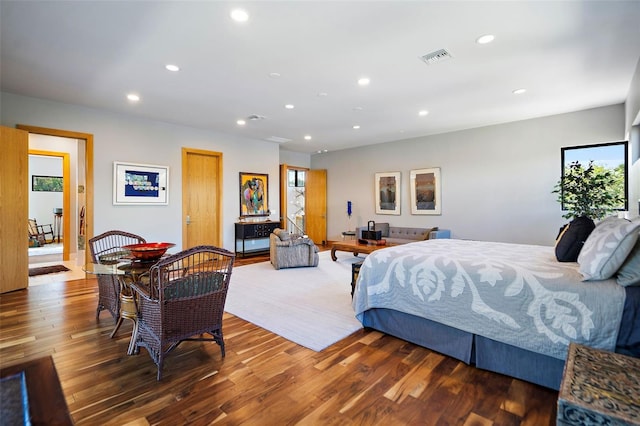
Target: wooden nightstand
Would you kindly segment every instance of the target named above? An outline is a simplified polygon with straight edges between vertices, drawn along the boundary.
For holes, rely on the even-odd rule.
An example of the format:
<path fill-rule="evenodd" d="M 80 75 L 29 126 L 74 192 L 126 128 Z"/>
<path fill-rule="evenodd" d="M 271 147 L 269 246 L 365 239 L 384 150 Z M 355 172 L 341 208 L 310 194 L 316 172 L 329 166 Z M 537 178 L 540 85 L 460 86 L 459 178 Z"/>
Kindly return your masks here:
<path fill-rule="evenodd" d="M 640 425 L 640 359 L 572 343 L 570 346 L 559 394 L 557 416 L 557 425 Z"/>

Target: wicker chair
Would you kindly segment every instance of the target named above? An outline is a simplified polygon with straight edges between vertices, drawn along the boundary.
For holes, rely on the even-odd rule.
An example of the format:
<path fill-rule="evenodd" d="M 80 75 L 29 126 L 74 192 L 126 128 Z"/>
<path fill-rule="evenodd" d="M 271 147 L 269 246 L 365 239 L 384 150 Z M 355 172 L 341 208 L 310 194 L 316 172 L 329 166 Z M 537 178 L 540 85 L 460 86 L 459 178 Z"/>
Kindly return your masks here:
<path fill-rule="evenodd" d="M 116 230 L 112 230 L 94 237 L 89 240 L 89 245 L 91 257 L 93 263 L 115 263 L 120 254 L 124 254 L 125 250 L 121 247 L 131 244 L 147 243 L 143 237 L 123 231 Z M 120 286 L 117 277 L 105 275 L 98 275 L 97 280 L 98 280 L 99 296 L 96 314 L 96 320 L 102 310 L 108 310 L 114 319 L 118 320 L 120 313 Z"/>
<path fill-rule="evenodd" d="M 226 356 L 222 328 L 222 321 L 227 292 L 235 255 L 227 250 L 211 246 L 197 246 L 162 259 L 150 269 L 148 279 L 131 284 L 138 297 L 138 328 L 135 344 L 135 353 L 144 346 L 157 366 L 157 380 L 162 380 L 164 357 L 182 342 L 187 340 L 204 341 L 214 341 L 220 345 L 222 357 Z M 205 332 L 212 337 L 204 337 Z"/>

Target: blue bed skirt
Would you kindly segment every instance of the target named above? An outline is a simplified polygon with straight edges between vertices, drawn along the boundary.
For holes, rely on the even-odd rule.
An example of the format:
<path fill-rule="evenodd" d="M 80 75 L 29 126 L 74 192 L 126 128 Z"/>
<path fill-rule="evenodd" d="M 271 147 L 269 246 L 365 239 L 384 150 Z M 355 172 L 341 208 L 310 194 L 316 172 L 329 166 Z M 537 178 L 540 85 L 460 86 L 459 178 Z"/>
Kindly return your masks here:
<path fill-rule="evenodd" d="M 564 361 L 518 348 L 478 336 L 435 322 L 409 314 L 393 310 L 379 308 L 366 311 L 363 318 L 363 326 L 381 331 L 427 348 L 483 369 L 503 374 L 557 390 L 559 389 L 564 366 Z"/>
<path fill-rule="evenodd" d="M 426 319 L 391 309 L 377 308 L 363 312 L 363 327 L 372 328 L 452 357 L 468 364 L 473 364 L 479 368 L 503 374 L 553 389 L 559 390 L 564 367 L 564 360 L 536 353 L 470 333 Z M 640 357 L 640 287 L 626 287 L 625 305 L 617 340 L 616 352 L 635 357 Z"/>

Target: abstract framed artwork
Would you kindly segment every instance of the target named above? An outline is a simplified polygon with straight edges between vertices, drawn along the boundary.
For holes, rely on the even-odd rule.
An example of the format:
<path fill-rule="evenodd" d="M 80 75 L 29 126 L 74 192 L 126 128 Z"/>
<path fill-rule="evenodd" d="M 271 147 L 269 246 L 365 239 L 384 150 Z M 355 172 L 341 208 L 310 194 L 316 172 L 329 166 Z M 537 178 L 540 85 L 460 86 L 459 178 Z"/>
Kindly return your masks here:
<path fill-rule="evenodd" d="M 381 173 L 375 173 L 375 193 L 376 201 L 375 210 L 376 214 L 400 215 L 400 202 L 401 188 L 400 184 L 401 172 L 383 172 Z"/>
<path fill-rule="evenodd" d="M 411 199 L 411 214 L 418 215 L 441 215 L 441 187 L 440 168 L 428 168 L 424 169 L 411 170 L 410 175 Z"/>
<path fill-rule="evenodd" d="M 239 195 L 240 203 L 240 217 L 267 216 L 270 214 L 268 206 L 268 174 L 251 173 L 245 172 L 239 172 L 240 191 Z"/>
<path fill-rule="evenodd" d="M 50 176 L 32 175 L 32 191 L 39 192 L 63 192 L 63 177 L 59 176 Z"/>
<path fill-rule="evenodd" d="M 114 162 L 113 179 L 113 205 L 168 205 L 168 190 L 169 168 L 165 166 L 118 162 Z"/>

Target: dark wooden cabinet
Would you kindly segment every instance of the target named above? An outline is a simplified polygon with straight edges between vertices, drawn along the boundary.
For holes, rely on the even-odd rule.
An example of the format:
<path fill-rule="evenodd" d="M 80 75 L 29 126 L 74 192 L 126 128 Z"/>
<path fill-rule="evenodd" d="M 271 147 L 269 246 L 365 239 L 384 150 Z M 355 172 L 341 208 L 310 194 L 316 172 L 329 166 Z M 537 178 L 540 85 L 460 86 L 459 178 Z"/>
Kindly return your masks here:
<path fill-rule="evenodd" d="M 235 248 L 236 254 L 243 257 L 254 254 L 261 254 L 269 252 L 269 236 L 275 229 L 280 227 L 280 222 L 266 221 L 264 222 L 241 222 L 235 223 Z M 252 246 L 247 248 L 248 244 Z"/>

